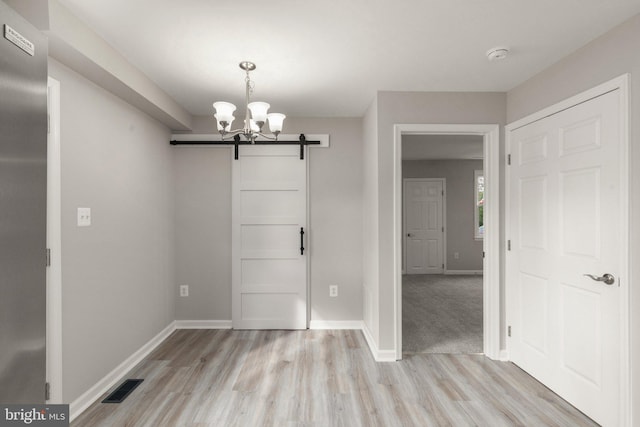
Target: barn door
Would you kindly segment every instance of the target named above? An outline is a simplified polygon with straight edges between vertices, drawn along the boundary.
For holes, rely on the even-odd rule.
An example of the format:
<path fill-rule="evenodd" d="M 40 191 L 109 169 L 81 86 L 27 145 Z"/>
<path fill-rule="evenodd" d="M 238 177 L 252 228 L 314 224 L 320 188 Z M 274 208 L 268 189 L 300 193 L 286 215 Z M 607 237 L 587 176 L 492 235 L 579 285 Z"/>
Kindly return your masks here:
<path fill-rule="evenodd" d="M 241 146 L 238 160 L 233 160 L 232 195 L 232 302 L 233 327 L 237 329 L 305 329 L 307 325 L 307 260 L 306 235 L 307 201 L 306 191 L 307 161 L 300 159 L 298 146 Z"/>

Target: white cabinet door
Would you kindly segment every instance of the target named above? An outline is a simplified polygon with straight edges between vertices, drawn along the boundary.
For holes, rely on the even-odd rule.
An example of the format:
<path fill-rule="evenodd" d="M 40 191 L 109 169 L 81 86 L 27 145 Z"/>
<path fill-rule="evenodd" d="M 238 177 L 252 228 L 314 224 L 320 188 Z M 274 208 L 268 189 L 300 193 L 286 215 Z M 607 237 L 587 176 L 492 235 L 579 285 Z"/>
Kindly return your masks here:
<path fill-rule="evenodd" d="M 443 215 L 443 193 L 444 181 L 440 179 L 406 179 L 404 190 L 404 226 L 406 274 L 440 274 L 444 272 L 443 251 L 444 240 Z"/>
<path fill-rule="evenodd" d="M 306 240 L 306 187 L 307 161 L 299 159 L 299 146 L 239 146 L 239 160 L 233 160 L 232 177 L 232 306 L 233 328 L 238 329 L 305 329 L 307 325 L 307 257 Z"/>
<path fill-rule="evenodd" d="M 620 174 L 619 96 L 616 90 L 515 130 L 510 133 L 509 199 L 511 251 L 507 252 L 507 291 L 511 308 L 508 321 L 512 328 L 509 343 L 510 356 L 513 361 L 597 422 L 606 426 L 618 426 L 619 400 L 619 363 L 620 359 L 619 284 L 617 280 L 612 284 L 592 280 L 584 274 L 600 276 L 608 273 L 617 278 L 621 271 L 620 252 L 621 239 L 619 222 L 621 205 Z"/>

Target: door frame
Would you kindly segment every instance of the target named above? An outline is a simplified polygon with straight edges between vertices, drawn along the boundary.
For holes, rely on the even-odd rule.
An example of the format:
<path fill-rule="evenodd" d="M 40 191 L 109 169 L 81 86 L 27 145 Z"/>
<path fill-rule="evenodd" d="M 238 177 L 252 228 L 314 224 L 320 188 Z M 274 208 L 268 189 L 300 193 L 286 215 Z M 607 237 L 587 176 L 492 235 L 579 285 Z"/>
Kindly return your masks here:
<path fill-rule="evenodd" d="M 619 223 L 621 240 L 621 270 L 619 275 L 620 291 L 619 312 L 620 320 L 620 420 L 622 426 L 631 426 L 631 359 L 630 348 L 631 338 L 630 309 L 629 305 L 631 276 L 630 264 L 630 238 L 629 234 L 630 220 L 630 178 L 629 135 L 629 74 L 625 74 L 541 110 L 509 124 L 505 128 L 505 150 L 508 155 L 511 150 L 511 132 L 519 128 L 600 96 L 618 89 L 620 94 L 619 100 L 620 116 L 619 128 L 620 136 L 620 159 L 619 163 L 620 177 L 620 201 L 621 205 Z M 513 289 L 506 282 L 505 289 L 505 302 L 506 326 L 518 313 Z M 511 189 L 509 168 L 505 166 L 506 170 L 505 206 L 509 206 Z M 508 240 L 511 223 L 511 212 L 506 208 L 505 229 L 505 236 Z M 509 260 L 505 259 L 505 272 L 509 270 Z M 508 357 L 510 344 L 507 338 L 506 348 Z"/>
<path fill-rule="evenodd" d="M 406 217 L 406 200 L 404 196 L 404 191 L 407 182 L 442 182 L 442 187 L 443 191 L 442 198 L 442 227 L 444 227 L 443 238 L 441 248 L 444 266 L 443 269 L 443 274 L 445 274 L 447 267 L 447 259 L 446 255 L 447 245 L 447 234 L 446 211 L 446 198 L 447 194 L 446 189 L 446 178 L 403 178 L 402 217 L 402 227 L 405 231 Z M 402 231 L 403 245 L 403 249 L 402 253 L 403 261 L 403 275 L 406 271 L 406 259 L 407 245 L 406 232 Z"/>
<path fill-rule="evenodd" d="M 479 135 L 483 137 L 483 168 L 486 180 L 485 189 L 485 235 L 483 241 L 483 250 L 485 254 L 483 273 L 483 353 L 491 359 L 504 359 L 505 355 L 500 352 L 501 329 L 500 324 L 501 317 L 500 292 L 501 279 L 500 260 L 501 256 L 500 245 L 500 167 L 499 124 L 395 124 L 394 129 L 394 220 L 393 241 L 394 263 L 394 303 L 395 356 L 396 360 L 402 360 L 402 186 L 402 135 L 415 134 L 460 135 Z"/>
<path fill-rule="evenodd" d="M 50 399 L 46 402 L 53 404 L 63 404 L 62 395 L 62 295 L 61 250 L 61 153 L 60 122 L 61 118 L 60 107 L 60 82 L 50 77 L 48 77 L 48 120 L 47 161 L 47 247 L 50 251 L 50 264 L 47 268 L 46 280 L 47 284 L 46 347 L 46 380 L 49 384 Z"/>

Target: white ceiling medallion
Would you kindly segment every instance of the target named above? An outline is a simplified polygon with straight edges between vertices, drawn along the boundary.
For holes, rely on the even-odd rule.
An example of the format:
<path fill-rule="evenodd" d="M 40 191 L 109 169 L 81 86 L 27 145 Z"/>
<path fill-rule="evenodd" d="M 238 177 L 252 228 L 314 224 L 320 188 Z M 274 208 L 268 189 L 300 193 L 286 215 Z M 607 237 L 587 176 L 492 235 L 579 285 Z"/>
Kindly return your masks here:
<path fill-rule="evenodd" d="M 490 61 L 494 61 L 503 60 L 507 57 L 509 53 L 509 49 L 506 47 L 495 47 L 491 49 L 489 49 L 486 53 L 487 57 Z"/>

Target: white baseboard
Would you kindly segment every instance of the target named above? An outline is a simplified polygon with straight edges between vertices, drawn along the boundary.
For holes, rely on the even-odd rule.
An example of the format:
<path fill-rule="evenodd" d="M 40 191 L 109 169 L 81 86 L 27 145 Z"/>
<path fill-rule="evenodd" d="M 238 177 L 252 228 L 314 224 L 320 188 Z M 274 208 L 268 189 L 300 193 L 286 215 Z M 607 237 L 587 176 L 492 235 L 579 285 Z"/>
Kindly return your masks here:
<path fill-rule="evenodd" d="M 378 346 L 365 323 L 363 321 L 362 327 L 362 331 L 366 341 L 373 356 L 376 362 L 396 362 L 396 354 L 395 350 L 382 350 L 378 349 Z"/>
<path fill-rule="evenodd" d="M 72 421 L 119 381 L 132 369 L 146 357 L 173 332 L 177 329 L 174 321 L 162 331 L 145 344 L 83 394 L 72 402 L 70 404 L 70 421 Z"/>
<path fill-rule="evenodd" d="M 232 321 L 230 320 L 175 320 L 176 329 L 232 329 Z"/>
<path fill-rule="evenodd" d="M 483 270 L 447 270 L 443 273 L 446 275 L 483 275 Z"/>
<path fill-rule="evenodd" d="M 309 325 L 309 329 L 322 330 L 332 329 L 341 330 L 363 330 L 363 323 L 361 320 L 341 321 L 333 321 L 315 320 L 311 320 Z"/>
<path fill-rule="evenodd" d="M 501 349 L 499 355 L 499 360 L 502 361 L 507 361 L 511 360 L 509 358 L 508 351 L 505 349 Z"/>

